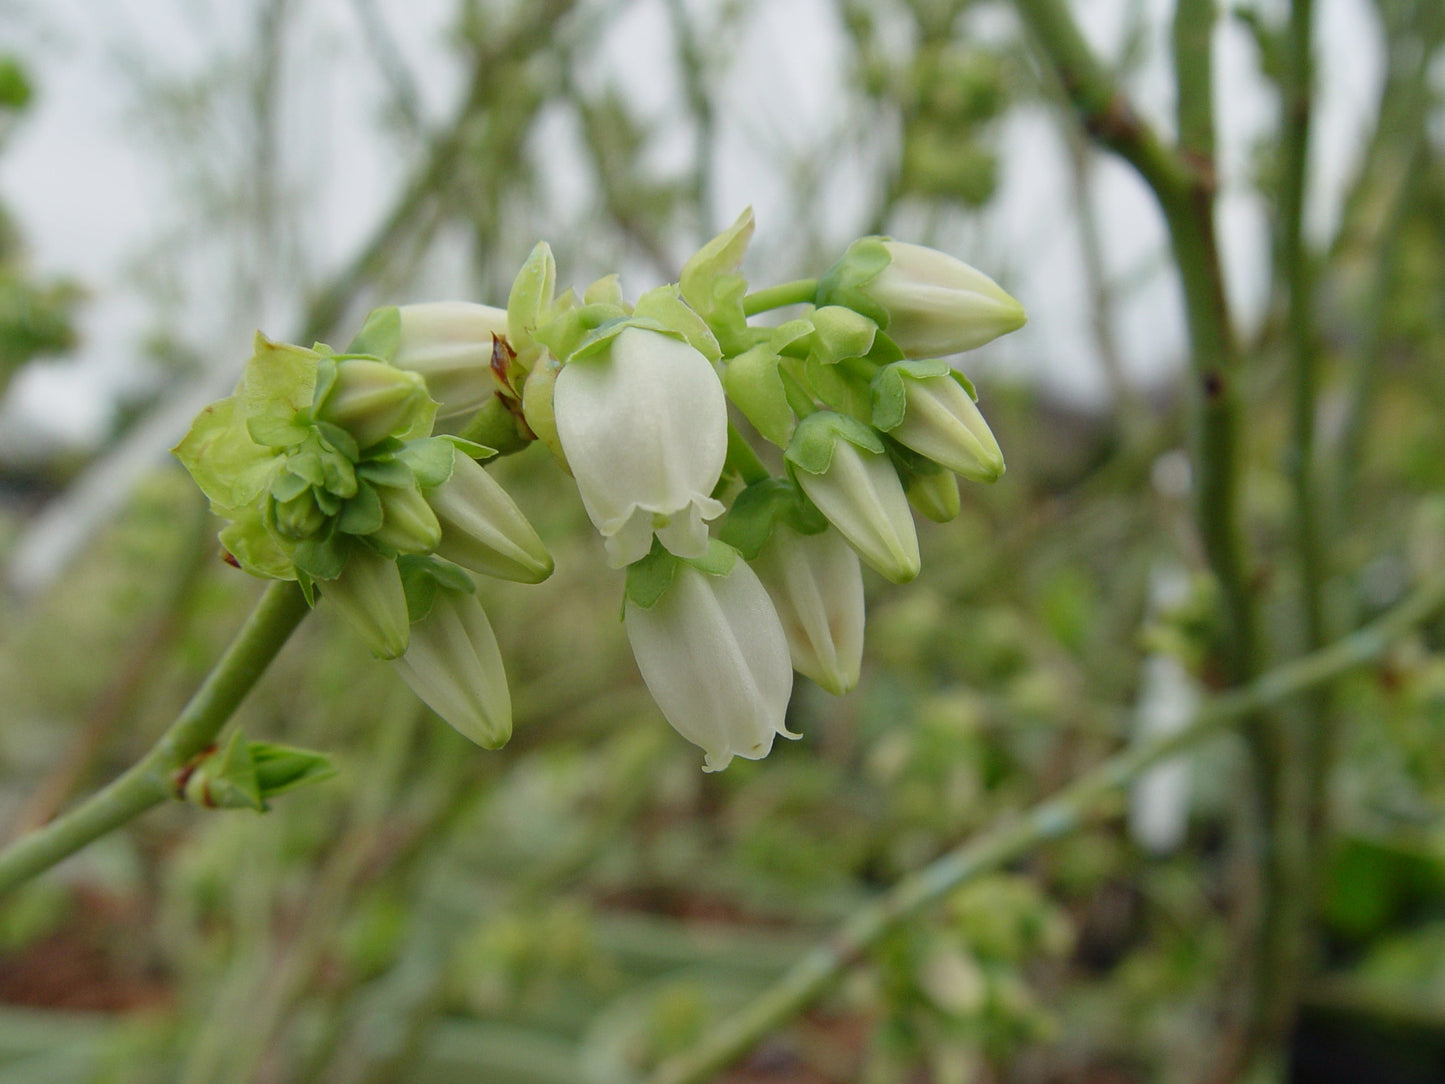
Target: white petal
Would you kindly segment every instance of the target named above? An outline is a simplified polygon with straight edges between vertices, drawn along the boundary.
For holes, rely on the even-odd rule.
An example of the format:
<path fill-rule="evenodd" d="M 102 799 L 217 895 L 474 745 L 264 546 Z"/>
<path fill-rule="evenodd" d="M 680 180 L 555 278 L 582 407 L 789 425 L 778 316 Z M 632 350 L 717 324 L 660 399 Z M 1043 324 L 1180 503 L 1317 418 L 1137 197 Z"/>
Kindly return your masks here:
<path fill-rule="evenodd" d="M 642 676 L 665 717 L 682 735 L 705 750 L 705 770 L 722 770 L 734 756 L 757 760 L 767 755 L 776 734 L 797 737 L 786 730 L 784 718 L 793 682 L 786 637 L 768 595 L 751 569 L 739 559 L 726 577 L 711 576 L 681 564 L 671 586 L 650 610 L 626 603 L 625 625 Z"/>
<path fill-rule="evenodd" d="M 721 513 L 721 506 L 709 501 L 726 457 L 726 402 L 720 381 L 708 360 L 686 343 L 654 331 L 626 327 L 602 354 L 567 363 L 555 381 L 554 402 L 557 431 L 589 516 L 604 536 L 611 537 L 632 522 L 637 509 L 668 518 L 698 503 L 705 519 Z"/>

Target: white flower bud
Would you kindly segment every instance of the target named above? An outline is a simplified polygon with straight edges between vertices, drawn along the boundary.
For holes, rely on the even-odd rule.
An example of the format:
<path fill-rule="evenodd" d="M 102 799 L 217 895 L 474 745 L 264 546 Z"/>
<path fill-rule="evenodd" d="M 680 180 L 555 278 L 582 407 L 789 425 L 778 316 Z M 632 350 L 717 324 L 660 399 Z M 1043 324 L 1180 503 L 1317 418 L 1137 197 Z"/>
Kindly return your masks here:
<path fill-rule="evenodd" d="M 1003 474 L 1005 467 L 1002 453 L 989 427 L 968 392 L 950 374 L 916 379 L 906 376 L 903 381 L 907 398 L 903 420 L 888 434 L 905 446 L 968 479 L 983 482 L 994 482 Z"/>
<path fill-rule="evenodd" d="M 429 429 L 435 408 L 428 394 L 424 380 L 416 374 L 398 369 L 387 363 L 363 358 L 347 358 L 338 362 L 336 380 L 319 412 L 319 417 L 347 430 L 362 450 L 388 437 L 407 437 L 421 435 Z"/>
<path fill-rule="evenodd" d="M 922 246 L 888 240 L 882 243 L 892 260 L 864 289 L 888 313 L 887 333 L 909 358 L 934 358 L 973 349 L 1022 326 L 1027 319 L 1022 306 L 987 275 L 950 255 Z"/>
<path fill-rule="evenodd" d="M 321 584 L 322 596 L 333 604 L 377 656 L 395 659 L 407 649 L 409 623 L 406 601 L 401 579 L 395 561 L 359 545 L 348 557 L 339 578 Z"/>
<path fill-rule="evenodd" d="M 471 571 L 497 578 L 535 584 L 547 578 L 553 570 L 553 561 L 540 537 L 504 488 L 479 464 L 458 450 L 450 479 L 425 494 L 441 526 L 441 538 L 434 551 L 437 555 Z"/>
<path fill-rule="evenodd" d="M 504 339 L 507 333 L 507 312 L 502 309 L 470 302 L 448 301 L 400 306 L 400 341 L 393 363 L 398 368 L 421 374 L 431 396 L 437 403 L 439 420 L 476 412 L 498 388 L 492 372 L 493 335 Z"/>
<path fill-rule="evenodd" d="M 620 569 L 648 554 L 654 530 L 667 550 L 681 557 L 699 557 L 707 550 L 707 521 L 723 513 L 724 505 L 711 497 L 725 461 L 727 438 L 726 402 L 720 381 L 708 360 L 688 343 L 653 330 L 627 326 L 600 350 L 569 361 L 555 379 L 554 404 L 557 433 L 589 516 L 604 537 L 610 565 Z"/>
<path fill-rule="evenodd" d="M 793 667 L 834 695 L 843 695 L 856 686 L 860 675 L 865 619 L 863 586 L 858 555 L 834 529 L 805 536 L 778 522 L 767 543 L 751 563 L 775 604 L 788 644 Z"/>
<path fill-rule="evenodd" d="M 785 728 L 785 714 L 793 683 L 786 638 L 774 607 L 756 574 L 739 558 L 725 576 L 709 575 L 685 563 L 679 563 L 672 583 L 651 608 L 643 608 L 628 598 L 624 613 L 625 626 L 642 677 L 667 720 L 682 735 L 705 751 L 705 771 L 724 769 L 734 756 L 759 760 L 768 754 L 776 734 L 797 738 Z"/>
<path fill-rule="evenodd" d="M 512 732 L 511 702 L 498 643 L 483 608 L 473 593 L 439 590 L 428 615 L 412 627 L 410 644 L 404 656 L 395 660 L 396 669 L 416 695 L 461 734 L 485 748 L 494 749 L 506 744 Z"/>
<path fill-rule="evenodd" d="M 921 561 L 916 532 L 904 489 L 888 456 L 861 448 L 845 439 L 836 439 L 828 469 L 818 475 L 797 469 L 795 477 L 806 495 L 867 563 L 895 584 L 911 581 L 920 573 Z"/>

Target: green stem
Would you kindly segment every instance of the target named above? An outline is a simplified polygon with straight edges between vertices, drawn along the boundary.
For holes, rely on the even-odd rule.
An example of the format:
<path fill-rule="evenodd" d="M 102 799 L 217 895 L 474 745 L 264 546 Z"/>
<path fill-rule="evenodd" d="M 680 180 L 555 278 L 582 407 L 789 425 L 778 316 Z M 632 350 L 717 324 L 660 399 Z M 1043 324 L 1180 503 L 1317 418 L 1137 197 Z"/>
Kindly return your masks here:
<path fill-rule="evenodd" d="M 302 593 L 294 582 L 273 583 L 207 678 L 169 728 L 141 760 L 68 813 L 20 839 L 0 853 L 0 896 L 110 831 L 174 795 L 174 774 L 209 746 L 308 610 Z"/>
<path fill-rule="evenodd" d="M 1134 745 L 1100 765 L 1020 817 L 977 836 L 908 877 L 875 902 L 855 913 L 827 942 L 814 949 L 744 1009 L 712 1028 L 701 1045 L 660 1065 L 645 1084 L 689 1084 L 709 1080 L 779 1026 L 810 1006 L 889 932 L 945 898 L 958 887 L 1079 828 L 1114 793 L 1156 763 L 1193 748 L 1237 720 L 1253 716 L 1379 658 L 1398 639 L 1445 605 L 1445 574 L 1441 572 L 1373 624 L 1314 653 L 1281 666 L 1242 688 L 1223 694 L 1202 706 L 1185 729 Z"/>
<path fill-rule="evenodd" d="M 818 279 L 803 279 L 759 290 L 745 296 L 742 302 L 744 313 L 749 317 L 770 310 L 798 304 L 813 304 L 818 285 Z"/>
<path fill-rule="evenodd" d="M 733 424 L 729 423 L 728 431 L 726 461 L 728 466 L 738 474 L 746 484 L 751 485 L 771 477 L 771 473 L 759 458 L 754 450 Z"/>

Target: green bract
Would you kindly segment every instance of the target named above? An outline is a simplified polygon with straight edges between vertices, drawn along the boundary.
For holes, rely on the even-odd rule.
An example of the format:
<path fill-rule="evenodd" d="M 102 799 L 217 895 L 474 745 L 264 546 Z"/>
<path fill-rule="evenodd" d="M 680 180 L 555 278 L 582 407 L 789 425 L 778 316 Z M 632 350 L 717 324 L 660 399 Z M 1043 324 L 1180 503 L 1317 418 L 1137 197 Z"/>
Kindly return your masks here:
<path fill-rule="evenodd" d="M 747 281 L 738 271 L 755 227 L 752 208 L 746 208 L 733 225 L 706 244 L 688 260 L 681 271 L 679 288 L 682 299 L 705 321 L 726 354 L 740 353 L 751 345 L 742 300 L 747 291 Z"/>

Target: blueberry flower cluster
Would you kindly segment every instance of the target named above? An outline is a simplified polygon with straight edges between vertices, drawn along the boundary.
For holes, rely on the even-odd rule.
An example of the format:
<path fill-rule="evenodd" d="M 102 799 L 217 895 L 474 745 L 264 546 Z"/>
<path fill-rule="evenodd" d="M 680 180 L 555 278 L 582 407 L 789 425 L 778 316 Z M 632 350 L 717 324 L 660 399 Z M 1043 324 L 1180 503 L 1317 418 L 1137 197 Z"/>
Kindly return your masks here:
<path fill-rule="evenodd" d="M 510 703 L 495 636 L 475 596 L 473 574 L 540 582 L 553 565 L 534 529 L 479 461 L 541 439 L 570 473 L 612 568 L 627 570 L 623 622 L 643 679 L 669 723 L 706 752 L 705 769 L 722 770 L 734 756 L 763 758 L 784 726 L 795 670 L 840 696 L 859 681 L 864 625 L 862 561 L 896 584 L 919 575 L 919 549 L 910 504 L 930 520 L 947 521 L 959 512 L 957 477 L 991 483 L 1004 473 L 1002 453 L 976 406 L 974 388 L 942 357 L 975 348 L 1023 324 L 1022 308 L 986 275 L 941 252 L 877 237 L 858 240 L 823 277 L 752 292 L 739 270 L 754 223 L 749 211 L 689 260 L 678 281 L 626 301 L 615 276 L 558 294 L 551 249 L 539 243 L 516 278 L 505 310 L 462 301 L 377 309 L 344 354 L 259 341 L 236 394 L 205 409 L 176 451 L 228 524 L 220 538 L 238 565 L 258 575 L 295 580 L 330 601 L 436 712 L 483 746 L 499 746 L 511 732 Z M 805 314 L 772 327 L 748 322 L 761 311 L 806 304 Z M 775 449 L 771 471 L 743 431 Z M 433 433 L 438 417 L 462 437 Z"/>

